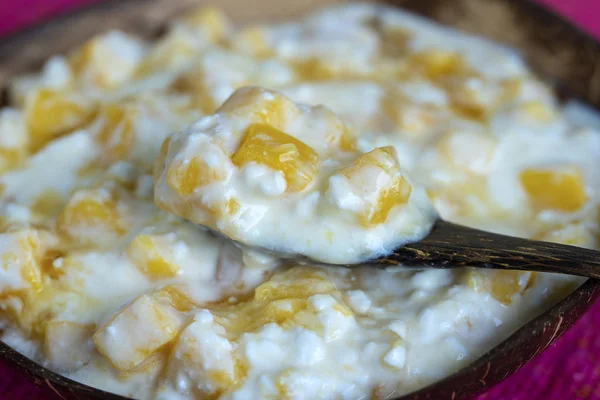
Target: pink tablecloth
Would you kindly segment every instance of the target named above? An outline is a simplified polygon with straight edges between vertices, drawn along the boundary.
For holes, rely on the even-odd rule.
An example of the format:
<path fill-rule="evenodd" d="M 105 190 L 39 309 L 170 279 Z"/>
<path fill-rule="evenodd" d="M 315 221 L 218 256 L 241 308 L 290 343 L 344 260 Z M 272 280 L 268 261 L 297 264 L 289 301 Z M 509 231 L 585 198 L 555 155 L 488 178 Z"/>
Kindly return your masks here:
<path fill-rule="evenodd" d="M 478 398 L 476 400 L 562 400 L 581 399 L 600 400 L 600 336 L 597 332 L 600 324 L 600 302 L 598 302 L 575 326 L 559 339 L 557 343 L 525 366 L 517 373 Z M 79 5 L 89 4 L 98 0 L 0 0 L 0 35 L 8 33 Z M 600 38 L 600 0 L 539 0 L 580 24 L 584 29 Z M 8 369 L 0 366 L 0 399 L 25 400 L 43 399 L 36 388 Z"/>

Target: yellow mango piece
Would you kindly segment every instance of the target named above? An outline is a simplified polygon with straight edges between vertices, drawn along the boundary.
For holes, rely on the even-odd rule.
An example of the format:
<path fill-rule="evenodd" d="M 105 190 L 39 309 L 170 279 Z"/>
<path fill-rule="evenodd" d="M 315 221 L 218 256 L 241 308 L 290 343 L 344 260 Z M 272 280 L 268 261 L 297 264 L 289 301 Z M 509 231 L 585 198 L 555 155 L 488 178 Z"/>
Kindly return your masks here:
<path fill-rule="evenodd" d="M 101 122 L 99 130 L 97 133 L 97 138 L 101 145 L 106 148 L 108 154 L 111 159 L 125 159 L 134 145 L 135 137 L 134 127 L 135 119 L 135 111 L 132 107 L 116 104 L 109 104 L 102 108 L 99 117 Z"/>
<path fill-rule="evenodd" d="M 333 293 L 336 289 L 333 282 L 313 269 L 304 267 L 295 267 L 283 273 L 278 274 L 268 281 L 259 286 L 255 290 L 255 300 L 271 302 L 276 300 L 297 298 L 304 299 L 316 294 L 328 294 Z"/>
<path fill-rule="evenodd" d="M 96 348 L 110 363 L 113 367 L 120 371 L 127 371 L 139 365 L 162 347 L 176 338 L 182 325 L 182 320 L 176 312 L 168 306 L 162 304 L 150 296 L 142 295 L 120 311 L 94 334 L 92 339 Z"/>
<path fill-rule="evenodd" d="M 167 379 L 177 381 L 182 374 L 192 382 L 190 391 L 193 398 L 202 399 L 217 399 L 229 389 L 233 389 L 240 384 L 245 372 L 243 365 L 236 359 L 233 346 L 226 337 L 222 327 L 213 321 L 206 321 L 206 316 L 201 319 L 196 319 L 182 331 L 172 351 L 172 355 L 178 355 L 170 358 L 166 374 Z M 210 347 L 205 344 L 209 341 L 216 344 Z"/>
<path fill-rule="evenodd" d="M 186 197 L 194 193 L 196 189 L 213 183 L 225 180 L 227 177 L 227 172 L 223 167 L 223 165 L 209 166 L 203 157 L 194 157 L 183 161 L 173 160 L 168 167 L 166 179 L 168 185 L 180 195 Z M 226 156 L 218 146 L 212 146 L 213 150 L 221 153 L 218 155 L 222 158 Z"/>
<path fill-rule="evenodd" d="M 219 8 L 211 6 L 199 8 L 188 13 L 182 18 L 179 20 L 186 26 L 194 28 L 203 32 L 206 38 L 209 42 L 214 43 L 225 37 L 230 27 L 230 22 L 224 12 Z"/>
<path fill-rule="evenodd" d="M 245 54 L 249 54 L 255 57 L 262 58 L 272 56 L 273 52 L 268 43 L 268 36 L 264 27 L 260 26 L 249 26 L 240 30 L 231 41 L 230 45 L 235 49 Z"/>
<path fill-rule="evenodd" d="M 487 172 L 493 159 L 497 144 L 497 139 L 492 135 L 483 133 L 468 131 L 458 130 L 448 132 L 442 137 L 438 143 L 437 148 L 443 162 L 450 167 L 475 173 L 483 173 Z"/>
<path fill-rule="evenodd" d="M 466 284 L 475 290 L 488 292 L 499 302 L 505 305 L 509 305 L 516 294 L 521 294 L 534 284 L 535 277 L 535 273 L 518 271 L 486 270 L 470 270 L 466 273 L 465 280 Z"/>
<path fill-rule="evenodd" d="M 574 212 L 581 208 L 588 200 L 585 189 L 585 183 L 583 173 L 579 167 L 575 166 L 569 166 L 559 169 L 527 168 L 521 171 L 519 178 L 522 186 L 527 194 L 532 205 L 535 209 L 542 210 L 552 210 L 562 212 Z"/>
<path fill-rule="evenodd" d="M 205 83 L 205 72 L 203 68 L 199 67 L 193 67 L 179 75 L 172 85 L 173 90 L 187 94 L 190 98 L 190 108 L 194 110 L 198 110 L 207 115 L 215 113 L 217 107 L 210 91 Z"/>
<path fill-rule="evenodd" d="M 454 76 L 465 75 L 469 73 L 470 69 L 461 55 L 457 53 L 443 50 L 426 50 L 413 54 L 409 58 L 409 64 L 414 68 L 419 70 L 430 80 L 438 80 Z"/>
<path fill-rule="evenodd" d="M 176 276 L 180 273 L 180 268 L 174 259 L 171 247 L 173 243 L 167 237 L 152 235 L 142 234 L 135 237 L 132 241 L 128 249 L 129 256 L 140 271 L 151 279 L 164 279 Z"/>
<path fill-rule="evenodd" d="M 443 120 L 437 107 L 430 104 L 414 104 L 402 94 L 395 90 L 389 90 L 380 101 L 380 107 L 383 113 L 402 135 L 406 136 L 409 140 L 425 143 L 434 135 L 438 132 L 437 128 Z"/>
<path fill-rule="evenodd" d="M 319 156 L 312 148 L 295 138 L 280 131 L 272 126 L 264 124 L 251 124 L 246 131 L 239 147 L 232 156 L 233 163 L 239 167 L 251 162 L 265 165 L 274 170 L 282 173 L 286 179 L 288 191 L 295 192 L 301 191 L 307 187 L 315 177 L 319 162 Z"/>
<path fill-rule="evenodd" d="M 0 294 L 4 295 L 9 294 L 21 293 L 30 291 L 34 292 L 38 291 L 42 288 L 43 280 L 41 265 L 41 260 L 45 251 L 44 234 L 38 230 L 32 229 L 24 229 L 22 230 L 0 234 Z"/>
<path fill-rule="evenodd" d="M 29 146 L 29 135 L 27 131 L 23 111 L 7 107 L 0 110 L 0 174 L 19 165 L 24 160 L 27 155 Z"/>
<path fill-rule="evenodd" d="M 189 294 L 187 289 L 185 286 L 172 284 L 173 285 L 166 285 L 159 290 L 152 293 L 152 297 L 164 304 L 167 304 L 179 312 L 189 312 L 199 307 Z"/>
<path fill-rule="evenodd" d="M 68 62 L 72 72 L 80 83 L 86 86 L 103 89 L 117 88 L 131 78 L 137 69 L 144 55 L 144 46 L 138 39 L 118 31 L 110 31 L 89 40 L 69 55 Z"/>
<path fill-rule="evenodd" d="M 543 122 L 547 122 L 551 120 L 555 115 L 554 111 L 543 103 L 539 101 L 531 101 L 520 105 L 519 109 L 526 115 L 530 118 L 536 121 Z"/>
<path fill-rule="evenodd" d="M 323 119 L 323 123 L 325 126 L 326 134 L 325 139 L 329 147 L 334 149 L 348 152 L 356 150 L 356 139 L 355 135 L 349 127 L 332 111 L 319 105 L 319 117 Z"/>
<path fill-rule="evenodd" d="M 233 93 L 223 104 L 218 110 L 219 113 L 228 113 L 236 117 L 247 119 L 250 123 L 263 124 L 269 125 L 279 130 L 284 130 L 288 124 L 300 115 L 300 111 L 290 99 L 275 92 L 253 87 L 239 89 Z"/>
<path fill-rule="evenodd" d="M 31 95 L 28 99 L 25 110 L 25 119 L 30 138 L 30 150 L 34 152 L 41 148 L 48 142 L 66 133 L 82 126 L 89 122 L 92 118 L 95 110 L 93 104 L 88 100 L 80 96 L 72 95 L 47 89 L 39 89 Z"/>
<path fill-rule="evenodd" d="M 59 216 L 57 222 L 57 227 L 58 231 L 68 236 L 72 239 L 81 242 L 100 240 L 99 233 L 106 233 L 110 235 L 121 235 L 127 231 L 121 224 L 119 211 L 117 209 L 117 201 L 112 194 L 106 192 L 101 190 L 80 190 L 73 195 L 69 200 Z"/>
<path fill-rule="evenodd" d="M 23 151 L 16 150 L 10 149 L 4 149 L 0 148 L 0 174 L 1 174 L 15 167 L 24 159 L 25 155 Z"/>
<path fill-rule="evenodd" d="M 375 149 L 361 156 L 350 165 L 336 172 L 346 177 L 357 195 L 365 200 L 366 206 L 359 216 L 361 223 L 366 227 L 385 222 L 393 206 L 406 204 L 413 189 L 400 173 L 395 151 L 393 147 L 388 146 Z M 382 187 L 377 183 L 382 176 L 387 176 L 388 184 Z"/>

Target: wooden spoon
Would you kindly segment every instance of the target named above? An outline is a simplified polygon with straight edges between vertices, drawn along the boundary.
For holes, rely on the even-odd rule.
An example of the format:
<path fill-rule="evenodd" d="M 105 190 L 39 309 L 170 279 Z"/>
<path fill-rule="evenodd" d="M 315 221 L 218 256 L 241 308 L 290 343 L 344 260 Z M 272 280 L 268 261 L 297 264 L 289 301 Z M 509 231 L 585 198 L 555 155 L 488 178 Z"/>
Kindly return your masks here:
<path fill-rule="evenodd" d="M 600 278 L 600 251 L 591 250 L 567 245 L 524 239 L 492 233 L 455 224 L 441 220 L 438 220 L 428 236 L 418 242 L 406 245 L 395 250 L 392 254 L 359 264 L 384 268 L 397 266 L 438 269 L 468 267 L 545 272 L 565 274 L 593 278 Z"/>

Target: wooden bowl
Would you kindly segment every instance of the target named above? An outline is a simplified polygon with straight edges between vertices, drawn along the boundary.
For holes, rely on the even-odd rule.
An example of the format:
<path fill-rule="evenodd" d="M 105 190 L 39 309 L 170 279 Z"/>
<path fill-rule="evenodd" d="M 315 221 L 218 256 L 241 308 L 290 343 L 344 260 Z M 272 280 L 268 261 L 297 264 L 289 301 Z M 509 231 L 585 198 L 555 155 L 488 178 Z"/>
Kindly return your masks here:
<path fill-rule="evenodd" d="M 535 4 L 522 0 L 390 0 L 386 2 L 400 6 L 460 29 L 489 37 L 518 49 L 537 72 L 549 80 L 561 96 L 577 97 L 600 110 L 600 45 L 568 23 Z M 116 28 L 147 37 L 157 36 L 166 21 L 190 7 L 204 4 L 207 0 L 116 0 L 101 3 L 59 18 L 0 42 L 0 87 L 4 87 L 11 76 L 35 70 L 51 55 L 68 51 L 97 33 Z M 575 322 L 600 295 L 600 281 L 589 280 L 574 292 L 552 308 L 525 325 L 503 342 L 468 366 L 442 380 L 413 393 L 401 397 L 396 400 L 453 400 L 466 398 L 491 387 L 513 373 L 537 354 L 544 350 Z M 23 356 L 0 341 L 0 361 L 17 368 L 51 397 L 56 396 L 66 399 L 126 399 L 126 398 L 80 384 L 54 373 Z M 280 19 L 300 14 L 325 3 L 333 3 L 337 0 L 263 0 L 247 3 L 240 0 L 221 0 L 219 4 L 235 21 L 250 21 Z"/>

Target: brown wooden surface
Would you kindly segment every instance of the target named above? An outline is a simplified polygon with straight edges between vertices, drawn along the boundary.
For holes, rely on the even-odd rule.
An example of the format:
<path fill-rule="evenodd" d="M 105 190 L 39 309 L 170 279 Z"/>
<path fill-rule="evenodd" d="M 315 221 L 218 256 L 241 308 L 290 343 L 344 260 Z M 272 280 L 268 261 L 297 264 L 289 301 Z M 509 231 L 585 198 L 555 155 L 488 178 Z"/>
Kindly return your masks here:
<path fill-rule="evenodd" d="M 570 92 L 600 108 L 600 92 L 599 73 L 600 46 L 559 18 L 523 0 L 389 0 L 388 3 L 398 4 L 456 27 L 489 36 L 519 48 L 536 69 L 546 76 L 557 80 Z M 9 77 L 35 70 L 51 55 L 66 52 L 95 34 L 115 27 L 150 38 L 158 34 L 165 20 L 193 5 L 207 4 L 209 0 L 113 0 L 110 4 L 101 3 L 86 10 L 79 11 L 0 42 L 0 86 L 5 85 Z M 600 282 L 590 280 L 575 292 L 551 309 L 526 325 L 501 344 L 467 367 L 448 377 L 415 393 L 398 398 L 402 400 L 456 400 L 466 398 L 502 380 L 556 340 L 600 295 Z M 0 358 L 24 372 L 34 383 L 44 388 L 49 396 L 72 399 L 125 399 L 64 378 L 36 364 L 0 342 Z M 240 21 L 267 20 L 287 17 L 335 0 L 219 0 L 219 4 L 235 19 Z"/>
<path fill-rule="evenodd" d="M 454 268 L 469 267 L 560 273 L 600 279 L 600 252 L 573 246 L 523 239 L 487 232 L 438 220 L 429 235 L 420 242 L 404 246 L 390 255 L 374 261 L 373 265 L 384 268 L 401 264 L 408 267 Z"/>

